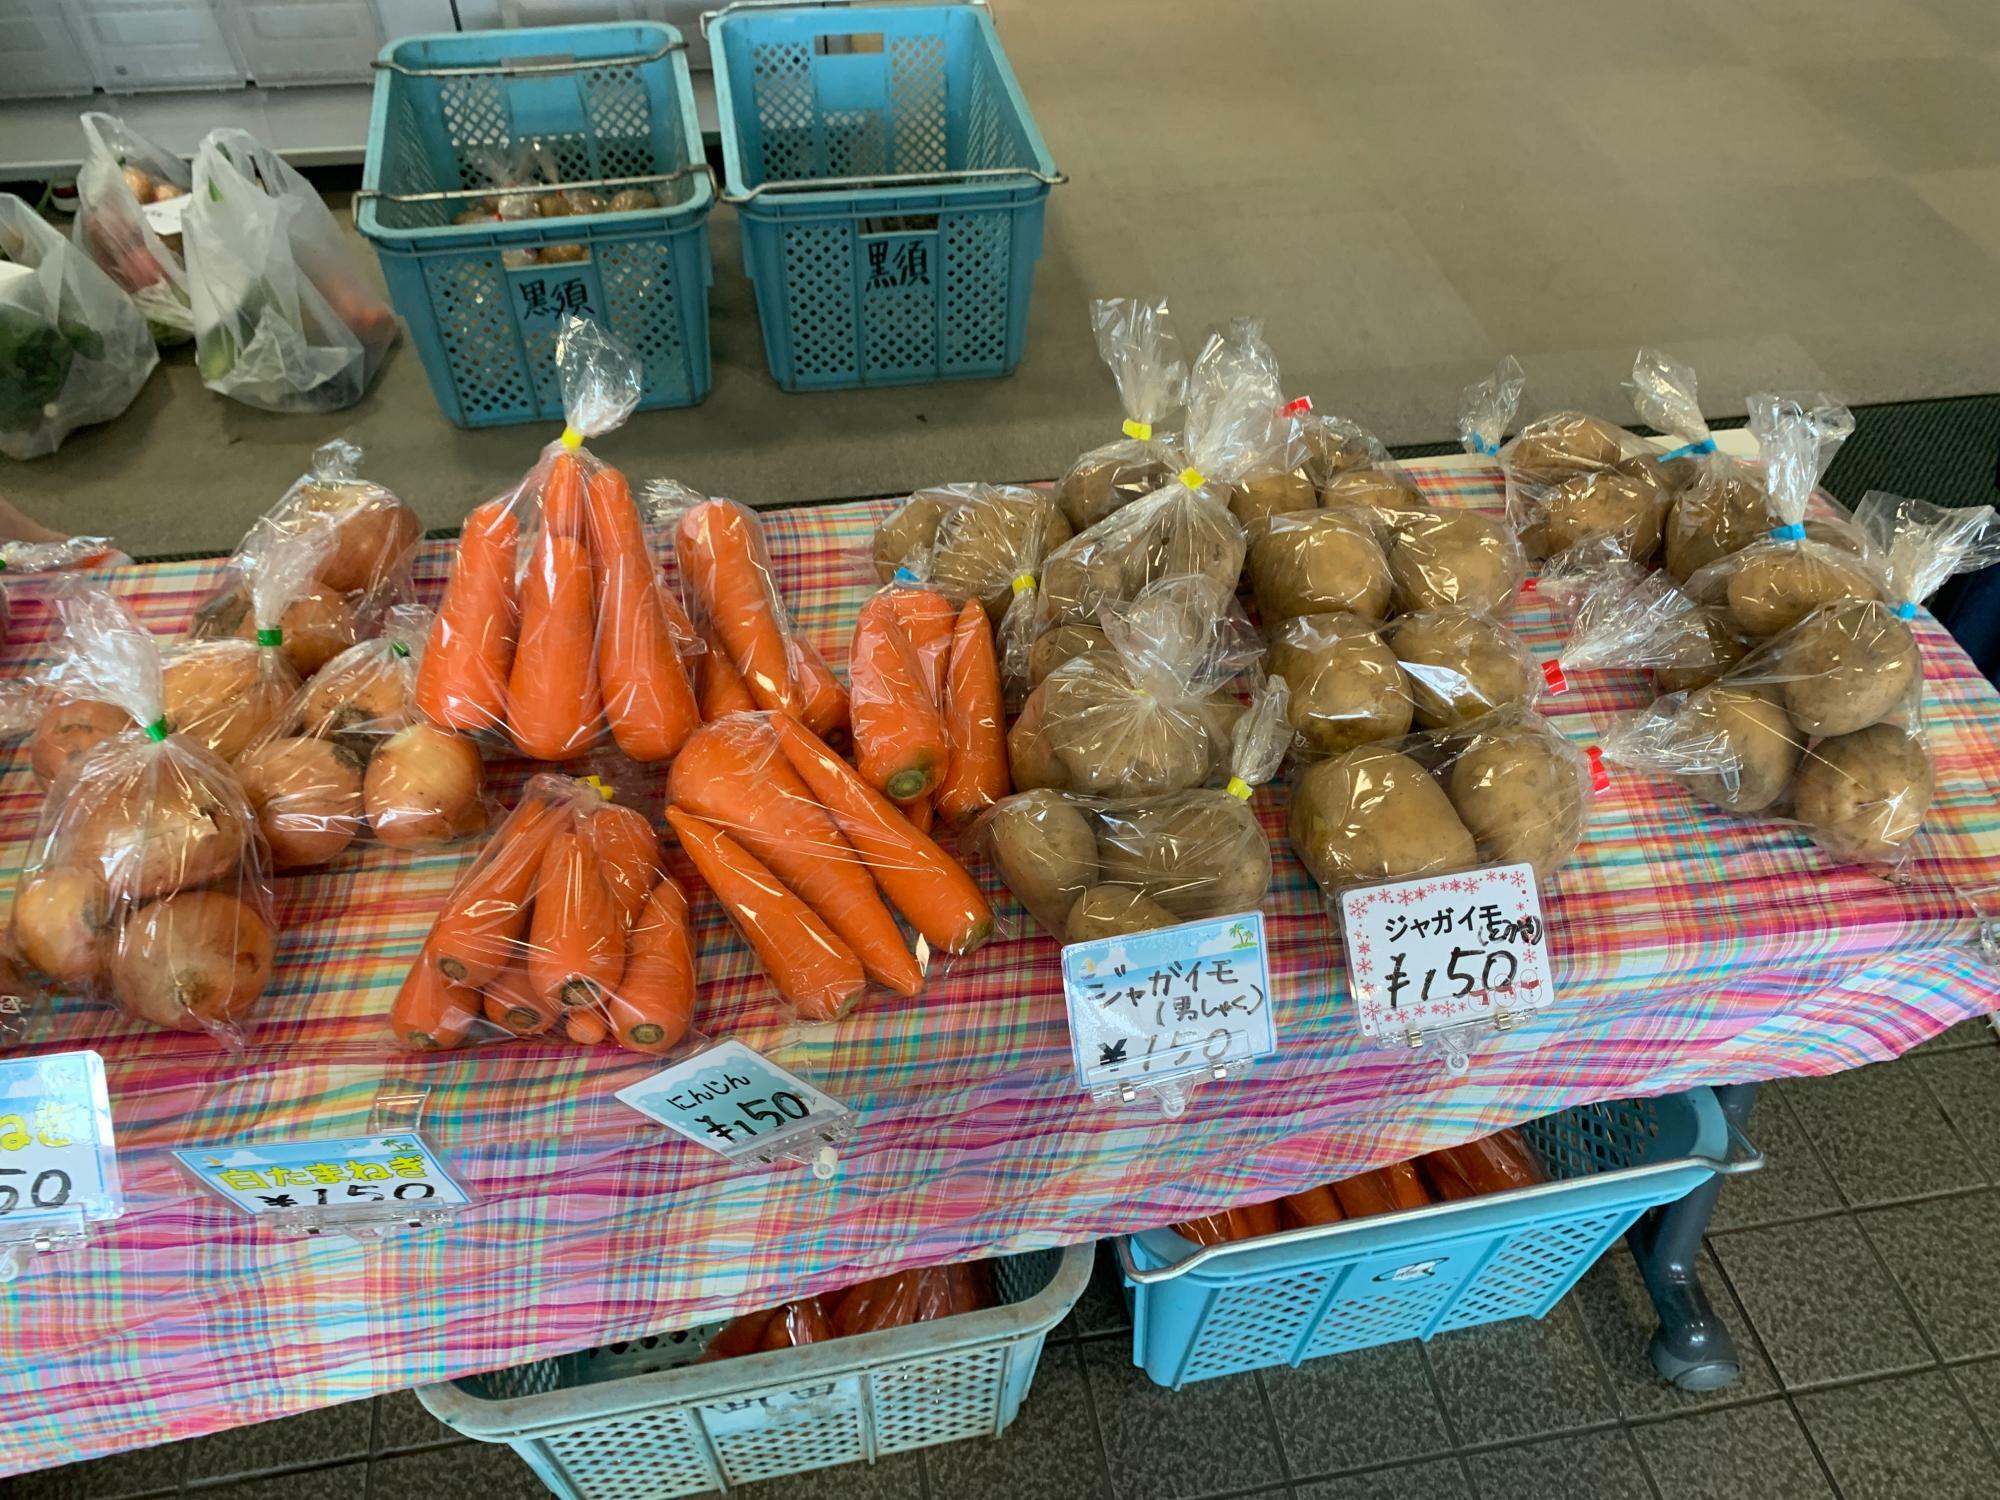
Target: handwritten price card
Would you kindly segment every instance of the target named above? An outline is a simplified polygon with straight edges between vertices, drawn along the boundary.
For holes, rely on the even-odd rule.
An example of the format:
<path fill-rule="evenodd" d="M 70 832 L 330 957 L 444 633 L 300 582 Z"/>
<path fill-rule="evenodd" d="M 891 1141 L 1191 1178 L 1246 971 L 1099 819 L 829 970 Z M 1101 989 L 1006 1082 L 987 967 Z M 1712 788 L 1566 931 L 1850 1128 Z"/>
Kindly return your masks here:
<path fill-rule="evenodd" d="M 1392 883 L 1343 892 L 1339 899 L 1351 987 L 1363 1034 L 1390 1044 L 1411 1035 L 1540 1010 L 1553 1001 L 1545 928 L 1533 868 L 1524 863 Z"/>
<path fill-rule="evenodd" d="M 811 1140 L 830 1142 L 844 1139 L 854 1127 L 850 1109 L 738 1041 L 725 1040 L 676 1062 L 666 1070 L 616 1093 L 620 1100 L 689 1139 L 735 1161 L 767 1158 L 771 1152 L 789 1143 Z"/>
<path fill-rule="evenodd" d="M 1070 945 L 1062 950 L 1064 987 L 1072 1037 L 1074 1070 L 1082 1088 L 1095 1096 L 1202 1073 L 1271 1053 L 1275 1040 L 1262 913 L 1249 913 Z"/>

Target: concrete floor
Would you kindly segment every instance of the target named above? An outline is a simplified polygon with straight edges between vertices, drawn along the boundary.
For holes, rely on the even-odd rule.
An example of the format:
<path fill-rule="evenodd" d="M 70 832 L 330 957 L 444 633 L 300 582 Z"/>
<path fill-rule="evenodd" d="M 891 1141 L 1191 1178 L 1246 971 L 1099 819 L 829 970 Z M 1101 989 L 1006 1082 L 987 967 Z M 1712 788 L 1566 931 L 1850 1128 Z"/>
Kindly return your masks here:
<path fill-rule="evenodd" d="M 1000 30 L 1056 158 L 1075 180 L 1053 196 L 1025 366 L 1011 380 L 788 397 L 770 383 L 729 212 L 715 217 L 714 392 L 698 410 L 644 414 L 599 447 L 640 478 L 665 473 L 756 503 L 886 493 L 941 479 L 1046 477 L 1115 431 L 1120 414 L 1086 326 L 1089 296 L 1166 292 L 1187 338 L 1239 311 L 1265 316 L 1291 386 L 1405 444 L 1450 436 L 1459 387 L 1510 350 L 1528 365 L 1531 403 L 1627 411 L 1619 386 L 1639 342 L 1660 343 L 1697 366 L 1711 414 L 1732 413 L 1757 386 L 1829 386 L 1855 403 L 2000 391 L 2000 3 L 1982 0 L 1264 0 L 1171 5 L 1155 0 L 1007 0 Z M 327 418 L 274 417 L 205 394 L 185 354 L 170 357 L 126 415 L 32 464 L 0 464 L 0 490 L 61 524 L 117 535 L 134 554 L 226 548 L 300 469 L 313 444 L 344 432 L 370 450 L 370 470 L 442 526 L 519 473 L 550 434 L 534 426 L 461 433 L 439 418 L 415 356 L 403 345 L 359 407 Z"/>

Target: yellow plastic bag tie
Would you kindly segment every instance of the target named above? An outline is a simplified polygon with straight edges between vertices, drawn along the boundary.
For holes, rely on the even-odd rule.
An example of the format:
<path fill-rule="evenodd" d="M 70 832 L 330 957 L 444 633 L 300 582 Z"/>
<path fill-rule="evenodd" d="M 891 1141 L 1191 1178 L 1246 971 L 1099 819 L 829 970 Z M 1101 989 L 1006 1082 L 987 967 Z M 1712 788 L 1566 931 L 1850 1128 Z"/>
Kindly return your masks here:
<path fill-rule="evenodd" d="M 559 439 L 560 444 L 566 449 L 573 451 L 581 446 L 584 435 L 572 427 L 566 424 Z"/>
<path fill-rule="evenodd" d="M 1127 437 L 1140 442 L 1151 441 L 1153 434 L 1152 424 L 1134 419 L 1125 419 L 1122 429 Z"/>
<path fill-rule="evenodd" d="M 1198 489 L 1204 486 L 1206 482 L 1205 476 L 1196 468 L 1190 466 L 1183 469 L 1178 477 L 1181 484 L 1191 490 Z"/>
<path fill-rule="evenodd" d="M 604 801 L 608 802 L 614 800 L 615 794 L 614 789 L 605 783 L 599 776 L 594 774 L 581 778 L 584 784 L 597 792 Z"/>
<path fill-rule="evenodd" d="M 1250 784 L 1239 777 L 1232 775 L 1225 787 L 1228 794 L 1241 800 L 1248 800 L 1252 794 L 1253 789 Z"/>
<path fill-rule="evenodd" d="M 1030 573 L 1023 573 L 1015 576 L 1011 581 L 1012 593 L 1019 594 L 1035 586 L 1036 582 L 1035 576 Z"/>

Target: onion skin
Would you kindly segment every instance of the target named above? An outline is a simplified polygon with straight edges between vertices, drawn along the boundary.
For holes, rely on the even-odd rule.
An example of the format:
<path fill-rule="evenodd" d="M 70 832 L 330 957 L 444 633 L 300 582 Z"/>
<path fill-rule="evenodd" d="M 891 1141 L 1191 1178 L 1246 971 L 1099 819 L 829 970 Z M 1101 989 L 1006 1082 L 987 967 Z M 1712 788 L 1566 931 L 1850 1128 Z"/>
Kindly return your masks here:
<path fill-rule="evenodd" d="M 362 780 L 358 760 L 335 743 L 311 738 L 297 737 L 270 741 L 248 750 L 235 767 L 278 869 L 303 868 L 327 863 L 342 853 L 362 830 Z"/>
<path fill-rule="evenodd" d="M 295 685 L 282 681 L 282 675 L 262 672 L 261 649 L 247 642 L 215 641 L 187 648 L 165 664 L 164 678 L 166 716 L 173 730 L 228 761 L 233 761 L 276 720 Z"/>
<path fill-rule="evenodd" d="M 235 782 L 217 776 L 213 781 L 183 759 L 162 756 L 150 768 L 153 774 L 132 774 L 141 767 L 118 765 L 99 778 L 88 763 L 78 772 L 74 802 L 82 815 L 55 835 L 66 862 L 94 864 L 111 894 L 119 902 L 148 899 L 175 891 L 212 884 L 236 870 L 252 848 L 250 819 Z"/>
<path fill-rule="evenodd" d="M 481 797 L 482 769 L 478 748 L 468 738 L 425 723 L 403 728 L 384 742 L 369 761 L 364 784 L 364 803 L 369 826 L 379 840 L 394 847 L 412 849 L 435 847 L 482 831 L 488 815 Z"/>
<path fill-rule="evenodd" d="M 135 1017 L 169 1029 L 192 1032 L 233 1027 L 248 1016 L 270 980 L 274 950 L 272 929 L 261 915 L 233 896 L 215 890 L 181 892 L 142 907 L 119 930 L 111 962 L 112 993 L 120 1007 Z"/>
<path fill-rule="evenodd" d="M 88 699 L 59 702 L 44 712 L 29 746 L 31 769 L 42 786 L 49 787 L 65 769 L 105 739 L 134 727 L 130 714 L 112 703 Z"/>
<path fill-rule="evenodd" d="M 26 878 L 17 891 L 12 912 L 14 942 L 26 962 L 49 979 L 66 987 L 95 989 L 103 975 L 106 960 L 108 898 L 104 881 L 98 870 L 84 866 L 65 866 L 44 870 Z"/>

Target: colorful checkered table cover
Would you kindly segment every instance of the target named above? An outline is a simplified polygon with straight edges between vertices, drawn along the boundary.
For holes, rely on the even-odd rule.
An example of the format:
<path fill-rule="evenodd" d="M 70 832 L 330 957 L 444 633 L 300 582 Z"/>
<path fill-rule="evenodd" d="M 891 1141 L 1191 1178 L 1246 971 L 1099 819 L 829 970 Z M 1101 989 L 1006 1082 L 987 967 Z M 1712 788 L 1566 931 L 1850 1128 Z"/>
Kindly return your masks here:
<path fill-rule="evenodd" d="M 859 1111 L 863 1126 L 829 1182 L 795 1169 L 734 1171 L 613 1100 L 651 1066 L 616 1052 L 523 1041 L 429 1060 L 395 1054 L 382 1017 L 467 851 L 411 858 L 366 846 L 329 870 L 280 878 L 278 975 L 246 1057 L 123 1022 L 107 1011 L 58 1010 L 37 1044 L 98 1047 L 107 1062 L 129 1213 L 83 1248 L 42 1257 L 0 1295 L 0 1473 L 191 1435 L 695 1322 L 900 1267 L 1058 1244 L 1156 1225 L 1392 1161 L 1569 1104 L 1708 1083 L 1831 1072 L 1895 1055 L 1993 1003 L 1995 978 L 1979 957 L 1972 891 L 2000 884 L 2000 699 L 1939 627 L 1921 622 L 1939 799 L 1900 883 L 1827 863 L 1795 829 L 1725 817 L 1671 787 L 1618 774 L 1595 802 L 1589 837 L 1547 901 L 1559 1000 L 1550 1012 L 1480 1052 L 1468 1077 L 1452 1079 L 1433 1057 L 1372 1049 L 1351 1027 L 1337 932 L 1283 841 L 1285 787 L 1256 794 L 1279 871 L 1269 927 L 1281 1050 L 1247 1078 L 1197 1090 L 1184 1118 L 1090 1105 L 1074 1088 L 1055 944 L 1030 934 L 989 944 L 916 1000 L 878 1003 L 831 1027 L 795 1033 L 711 898 L 698 896 L 701 1029 L 765 1049 Z M 423 1124 L 481 1203 L 449 1228 L 384 1240 L 286 1240 L 195 1191 L 168 1150 L 280 1134 L 359 1134 L 383 1086 L 428 1085 Z M 766 511 L 764 520 L 781 583 L 802 626 L 838 666 L 871 575 L 865 553 L 885 500 Z M 160 633 L 183 630 L 215 564 L 126 567 L 111 582 Z M 1545 708 L 1577 740 L 1647 695 L 1639 673 L 1581 675 Z M 11 890 L 41 802 L 18 746 L 0 774 L 0 887 Z M 1491 466 L 1449 460 L 1418 469 L 1435 501 L 1497 507 L 1500 487 Z M 44 584 L 17 586 L 9 672 L 44 653 L 51 623 Z M 1529 595 L 1513 618 L 1544 657 L 1559 639 L 1549 610 Z M 659 777 L 606 768 L 628 795 L 656 808 Z M 419 582 L 434 599 L 450 547 L 424 547 Z"/>

